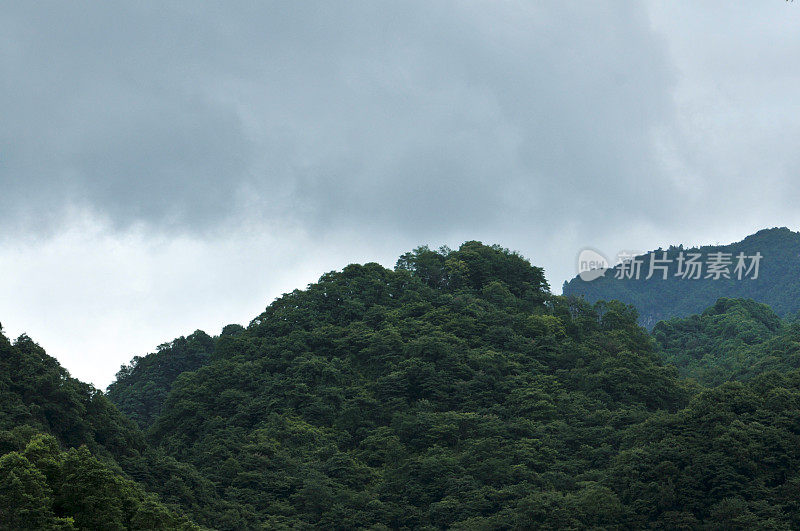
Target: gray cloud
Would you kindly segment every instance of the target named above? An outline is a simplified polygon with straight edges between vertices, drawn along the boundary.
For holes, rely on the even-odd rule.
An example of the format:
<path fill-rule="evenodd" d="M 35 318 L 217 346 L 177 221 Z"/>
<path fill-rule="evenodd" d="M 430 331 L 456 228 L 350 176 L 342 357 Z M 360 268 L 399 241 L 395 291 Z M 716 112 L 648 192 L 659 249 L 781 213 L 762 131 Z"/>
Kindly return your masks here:
<path fill-rule="evenodd" d="M 798 3 L 558 2 L 371 2 L 149 2 L 3 2 L 0 12 L 0 318 L 11 335 L 27 331 L 79 376 L 105 386 L 117 365 L 175 336 L 201 326 L 210 332 L 229 321 L 247 322 L 272 298 L 351 262 L 376 260 L 390 267 L 398 255 L 419 243 L 456 245 L 477 238 L 518 250 L 545 269 L 555 291 L 574 273 L 577 252 L 588 245 L 604 252 L 733 241 L 768 226 L 800 227 L 799 159 L 791 142 L 800 130 L 800 70 L 795 66 L 800 44 Z"/>
<path fill-rule="evenodd" d="M 5 9 L 2 66 L 2 156 L 0 208 L 9 213 L 0 222 L 40 230 L 60 222 L 66 208 L 90 208 L 121 228 L 141 222 L 167 230 L 196 231 L 235 219 L 246 209 L 264 220 L 287 219 L 316 231 L 369 225 L 421 236 L 447 234 L 449 230 L 503 225 L 511 214 L 529 226 L 547 221 L 551 210 L 579 212 L 597 210 L 645 216 L 676 189 L 662 175 L 652 140 L 655 129 L 669 126 L 674 114 L 670 95 L 674 80 L 664 44 L 652 31 L 645 11 L 638 5 L 501 4 L 421 3 L 399 5 L 355 2 L 340 4 L 195 5 L 98 4 L 80 9 L 64 4 L 19 4 Z"/>

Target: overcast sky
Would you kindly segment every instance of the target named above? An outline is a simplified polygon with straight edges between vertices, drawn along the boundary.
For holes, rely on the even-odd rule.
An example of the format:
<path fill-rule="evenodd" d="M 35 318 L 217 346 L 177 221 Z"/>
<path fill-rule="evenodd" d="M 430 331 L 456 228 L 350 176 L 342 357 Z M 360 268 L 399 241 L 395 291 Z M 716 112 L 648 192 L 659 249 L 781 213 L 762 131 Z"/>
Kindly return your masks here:
<path fill-rule="evenodd" d="M 0 6 L 0 321 L 9 337 L 26 331 L 75 376 L 104 389 L 122 363 L 199 328 L 213 335 L 233 321 L 246 325 L 277 295 L 315 281 L 321 274 L 353 262 L 376 261 L 391 268 L 398 255 L 420 244 L 456 246 L 473 238 L 515 249 L 545 268 L 554 293 L 576 273 L 576 254 L 587 245 L 611 254 L 623 249 L 647 250 L 671 244 L 729 243 L 767 226 L 800 227 L 800 60 L 800 4 L 770 0 L 763 2 L 373 2 L 167 2 L 3 2 Z"/>

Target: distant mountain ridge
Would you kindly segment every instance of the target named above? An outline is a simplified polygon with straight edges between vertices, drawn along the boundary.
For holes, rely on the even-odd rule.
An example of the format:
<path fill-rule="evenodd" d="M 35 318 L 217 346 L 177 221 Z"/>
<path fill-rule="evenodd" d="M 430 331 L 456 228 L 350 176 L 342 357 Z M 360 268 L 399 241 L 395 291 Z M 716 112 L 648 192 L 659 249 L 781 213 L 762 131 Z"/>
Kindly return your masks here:
<path fill-rule="evenodd" d="M 640 278 L 618 278 L 624 274 L 619 265 L 608 271 L 603 277 L 587 282 L 578 276 L 563 285 L 563 295 L 583 297 L 591 303 L 601 300 L 618 300 L 636 307 L 640 316 L 639 323 L 651 329 L 660 320 L 701 313 L 720 298 L 744 298 L 767 304 L 780 316 L 785 317 L 800 312 L 800 233 L 783 227 L 762 230 L 732 244 L 685 248 L 681 245 L 652 251 L 638 257 L 643 263 Z M 706 259 L 720 252 L 732 261 L 728 270 L 731 278 L 706 278 L 705 270 L 699 279 L 676 277 L 678 260 L 681 253 L 686 257 L 691 253 L 699 253 Z M 761 253 L 757 279 L 744 275 L 739 280 L 734 273 L 736 258 L 741 252 L 748 257 Z M 649 260 L 660 260 L 666 257 L 673 267 L 665 280 L 660 270 L 647 280 Z"/>

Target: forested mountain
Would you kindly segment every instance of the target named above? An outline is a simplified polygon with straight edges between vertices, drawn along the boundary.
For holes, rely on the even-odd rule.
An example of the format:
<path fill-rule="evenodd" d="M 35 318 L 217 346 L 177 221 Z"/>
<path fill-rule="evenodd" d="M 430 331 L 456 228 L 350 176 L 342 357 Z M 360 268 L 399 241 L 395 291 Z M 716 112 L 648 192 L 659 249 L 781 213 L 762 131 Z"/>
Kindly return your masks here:
<path fill-rule="evenodd" d="M 635 275 L 632 267 L 616 266 L 599 278 L 589 281 L 577 277 L 563 285 L 563 295 L 584 297 L 589 303 L 601 300 L 618 300 L 635 306 L 640 314 L 640 323 L 650 329 L 660 320 L 701 313 L 721 297 L 751 299 L 768 305 L 780 316 L 790 316 L 800 310 L 800 234 L 784 227 L 759 231 L 739 242 L 720 246 L 706 246 L 698 248 L 685 248 L 681 245 L 653 251 L 634 259 L 640 269 Z M 756 254 L 760 254 L 757 276 L 755 269 L 736 272 L 739 254 L 743 254 L 745 267 L 749 269 Z M 719 275 L 708 266 L 717 259 L 728 275 Z M 693 270 L 687 264 L 692 255 L 699 255 L 697 262 L 703 266 Z M 651 276 L 650 263 L 656 265 Z M 663 271 L 662 266 L 668 267 L 668 271 Z"/>
<path fill-rule="evenodd" d="M 615 494 L 597 481 L 597 470 L 608 467 L 626 427 L 642 422 L 654 411 L 677 411 L 689 401 L 690 389 L 677 379 L 675 371 L 660 364 L 647 334 L 635 324 L 635 311 L 616 303 L 604 308 L 602 315 L 584 304 L 548 297 L 542 271 L 505 250 L 469 243 L 454 252 L 419 251 L 402 257 L 395 272 L 372 263 L 325 275 L 317 284 L 282 297 L 252 322 L 244 334 L 221 339 L 207 366 L 177 379 L 151 432 L 151 441 L 170 455 L 195 465 L 228 500 L 236 500 L 245 511 L 245 526 L 313 526 L 347 529 L 364 525 L 411 528 L 489 525 L 494 521 L 524 527 L 537 519 L 523 510 L 532 494 L 568 500 L 570 517 L 609 526 L 626 515 Z"/>
<path fill-rule="evenodd" d="M 729 380 L 745 380 L 770 370 L 785 371 L 800 368 L 800 323 L 795 320 L 782 321 L 768 306 L 749 300 L 723 298 L 699 315 L 659 322 L 653 329 L 653 334 L 666 361 L 677 366 L 683 375 L 695 378 L 707 385 L 716 385 Z"/>
<path fill-rule="evenodd" d="M 180 337 L 169 343 L 160 345 L 157 352 L 141 357 L 134 357 L 130 365 L 123 366 L 116 376 L 115 382 L 110 385 L 107 391 L 108 397 L 124 411 L 142 428 L 148 427 L 161 412 L 161 408 L 174 381 L 181 373 L 195 370 L 205 364 L 214 348 L 214 340 L 204 332 L 199 330 L 187 337 Z"/>
<path fill-rule="evenodd" d="M 99 392 L 72 379 L 29 338 L 0 344 L 3 456 L 0 460 L 0 522 L 35 522 L 42 527 L 105 529 L 103 507 L 118 507 L 116 528 L 202 526 L 218 529 L 530 529 L 537 528 L 792 529 L 800 526 L 800 424 L 800 372 L 794 370 L 798 328 L 763 305 L 745 300 L 721 300 L 699 316 L 659 324 L 651 335 L 637 323 L 637 310 L 617 301 L 592 305 L 578 298 L 551 295 L 541 269 L 506 249 L 468 241 L 457 250 L 420 248 L 401 257 L 393 271 L 377 264 L 351 265 L 276 300 L 246 327 L 229 325 L 215 338 L 197 330 L 122 368 L 108 395 L 129 420 Z M 92 470 L 83 489 L 73 489 L 71 481 L 84 481 L 75 461 Z M 86 499 L 105 501 L 85 506 L 68 505 Z"/>
<path fill-rule="evenodd" d="M 142 433 L 97 390 L 74 379 L 26 335 L 12 344 L 0 331 L 0 527 L 7 529 L 59 529 L 192 528 L 190 521 L 165 506 L 121 470 L 119 462 L 132 464 L 142 459 L 147 446 Z"/>

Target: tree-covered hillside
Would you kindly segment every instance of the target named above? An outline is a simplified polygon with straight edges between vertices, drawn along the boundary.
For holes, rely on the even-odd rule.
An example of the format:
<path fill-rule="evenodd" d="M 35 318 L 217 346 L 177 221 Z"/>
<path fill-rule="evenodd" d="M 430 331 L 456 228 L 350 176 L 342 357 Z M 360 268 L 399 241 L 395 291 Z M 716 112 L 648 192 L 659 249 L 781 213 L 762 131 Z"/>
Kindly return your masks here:
<path fill-rule="evenodd" d="M 770 370 L 786 372 L 800 367 L 800 323 L 794 320 L 782 320 L 767 306 L 751 300 L 722 298 L 701 314 L 659 322 L 653 329 L 653 334 L 666 361 L 677 366 L 683 375 L 695 378 L 706 385 L 717 385 L 730 380 L 745 380 Z"/>
<path fill-rule="evenodd" d="M 146 458 L 147 445 L 142 433 L 111 404 L 101 392 L 74 379 L 26 335 L 12 344 L 0 331 L 0 529 L 171 529 L 196 527 L 177 509 L 167 507 L 121 469 L 120 463 L 130 464 L 130 469 L 141 468 L 153 469 L 155 462 Z"/>
<path fill-rule="evenodd" d="M 124 366 L 108 393 L 129 421 L 101 393 L 74 380 L 27 337 L 0 345 L 2 409 L 1 413 L 0 522 L 34 522 L 40 527 L 102 529 L 106 517 L 120 528 L 203 526 L 216 529 L 789 529 L 800 527 L 800 426 L 800 373 L 795 369 L 796 327 L 759 303 L 722 299 L 700 316 L 658 324 L 653 335 L 638 325 L 636 309 L 617 301 L 597 303 L 550 294 L 541 269 L 506 249 L 468 241 L 457 250 L 420 248 L 401 257 L 393 271 L 371 262 L 326 274 L 315 284 L 282 296 L 246 327 L 228 325 L 214 338 L 198 330 Z"/>
<path fill-rule="evenodd" d="M 280 298 L 245 329 L 229 328 L 215 339 L 204 365 L 173 380 L 149 434 L 151 443 L 176 459 L 193 464 L 229 502 L 240 506 L 240 521 L 231 516 L 230 527 L 422 528 L 695 527 L 702 525 L 735 528 L 759 522 L 789 529 L 797 520 L 793 502 L 786 496 L 797 476 L 781 463 L 799 463 L 793 451 L 774 446 L 774 439 L 792 441 L 797 437 L 784 418 L 793 413 L 789 401 L 783 413 L 764 413 L 764 400 L 748 384 L 701 392 L 661 362 L 657 345 L 638 324 L 635 309 L 615 302 L 590 306 L 581 300 L 549 295 L 541 271 L 511 252 L 470 242 L 456 251 L 420 249 L 401 257 L 394 272 L 372 263 L 325 275 L 318 283 Z M 772 393 L 796 396 L 796 377 L 768 381 Z M 741 409 L 743 400 L 753 415 L 729 426 L 725 411 Z M 732 459 L 723 444 L 727 438 L 739 439 L 745 459 Z M 146 379 L 137 362 L 122 371 L 142 389 Z M 763 420 L 776 423 L 768 439 L 754 427 Z M 165 371 L 172 366 L 165 347 L 159 363 Z M 718 405 L 719 415 L 708 416 L 711 404 Z M 138 391 L 124 391 L 129 404 Z M 115 393 L 128 386 L 122 378 Z"/>
<path fill-rule="evenodd" d="M 691 248 L 672 246 L 665 250 L 659 249 L 634 259 L 641 262 L 638 279 L 631 268 L 623 270 L 618 266 L 606 272 L 604 276 L 590 281 L 584 281 L 579 276 L 564 284 L 563 295 L 584 297 L 589 303 L 601 300 L 618 300 L 635 306 L 640 314 L 640 323 L 649 328 L 653 327 L 658 321 L 701 313 L 721 297 L 751 299 L 768 305 L 781 317 L 800 312 L 800 234 L 784 227 L 759 231 L 739 242 L 728 245 Z M 744 264 L 748 268 L 753 264 L 750 258 L 760 253 L 757 279 L 753 278 L 756 270 L 736 272 L 737 258 L 742 252 L 747 259 Z M 707 268 L 718 256 L 719 264 L 728 263 L 719 271 L 726 270 L 730 279 Z M 699 272 L 686 265 L 693 254 L 700 254 L 698 262 L 705 266 Z M 666 279 L 660 266 L 668 266 Z M 654 268 L 650 277 L 650 265 L 653 260 Z"/>
<path fill-rule="evenodd" d="M 187 337 L 180 337 L 169 343 L 160 345 L 157 352 L 141 357 L 134 357 L 130 365 L 123 366 L 116 376 L 116 380 L 107 388 L 108 397 L 124 411 L 142 428 L 149 427 L 161 412 L 161 408 L 174 381 L 181 373 L 195 370 L 205 364 L 214 348 L 214 340 L 202 331 L 197 331 Z M 226 336 L 227 329 L 222 333 Z"/>
<path fill-rule="evenodd" d="M 306 290 L 293 292 L 276 301 L 240 335 L 220 339 L 208 365 L 177 379 L 150 433 L 152 443 L 176 458 L 194 464 L 230 500 L 240 504 L 246 521 L 234 525 L 309 526 L 347 529 L 365 525 L 398 528 L 469 526 L 499 518 L 510 525 L 527 526 L 523 510 L 532 495 L 568 499 L 577 518 L 609 526 L 626 514 L 615 494 L 597 480 L 619 447 L 621 432 L 657 411 L 676 411 L 688 402 L 690 390 L 676 378 L 675 370 L 661 366 L 647 334 L 636 325 L 634 310 L 616 303 L 598 309 L 548 296 L 542 272 L 517 255 L 471 242 L 452 252 L 422 249 L 402 257 L 395 272 L 372 263 L 329 274 Z"/>

